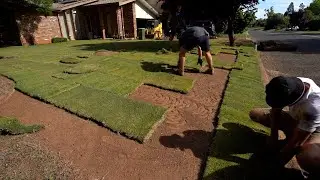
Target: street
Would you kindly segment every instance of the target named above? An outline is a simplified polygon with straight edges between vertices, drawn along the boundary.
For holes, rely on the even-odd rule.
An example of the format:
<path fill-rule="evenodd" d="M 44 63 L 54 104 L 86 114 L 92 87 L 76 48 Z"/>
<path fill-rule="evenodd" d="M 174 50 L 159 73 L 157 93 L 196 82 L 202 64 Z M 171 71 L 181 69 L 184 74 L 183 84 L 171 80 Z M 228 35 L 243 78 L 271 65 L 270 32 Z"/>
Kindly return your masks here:
<path fill-rule="evenodd" d="M 266 52 L 261 52 L 261 59 L 269 75 L 272 77 L 279 75 L 284 75 L 306 77 L 313 79 L 316 83 L 320 85 L 320 34 L 315 33 L 313 34 L 309 34 L 301 32 L 274 32 L 266 31 L 257 30 L 253 31 L 248 31 L 254 41 L 277 40 L 296 45 L 299 49 L 295 52 L 284 52 L 276 51 Z"/>

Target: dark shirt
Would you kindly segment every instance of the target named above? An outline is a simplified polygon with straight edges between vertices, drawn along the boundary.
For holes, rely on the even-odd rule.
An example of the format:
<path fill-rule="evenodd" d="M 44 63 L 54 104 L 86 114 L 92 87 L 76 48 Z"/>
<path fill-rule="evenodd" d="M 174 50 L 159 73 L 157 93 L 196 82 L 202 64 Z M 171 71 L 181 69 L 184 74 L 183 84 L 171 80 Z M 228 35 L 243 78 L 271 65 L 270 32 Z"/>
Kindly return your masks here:
<path fill-rule="evenodd" d="M 189 27 L 182 33 L 181 38 L 186 39 L 193 39 L 198 38 L 204 36 L 209 36 L 209 34 L 203 27 L 193 26 L 191 27 Z"/>

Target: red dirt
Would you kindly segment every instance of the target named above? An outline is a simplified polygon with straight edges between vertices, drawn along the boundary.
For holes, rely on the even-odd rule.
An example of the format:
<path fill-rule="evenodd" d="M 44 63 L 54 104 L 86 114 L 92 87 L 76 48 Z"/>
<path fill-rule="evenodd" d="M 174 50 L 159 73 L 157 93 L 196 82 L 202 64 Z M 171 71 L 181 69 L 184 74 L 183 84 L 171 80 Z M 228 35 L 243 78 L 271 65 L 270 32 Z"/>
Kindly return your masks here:
<path fill-rule="evenodd" d="M 14 91 L 14 82 L 13 82 L 10 80 L 0 75 L 0 104 L 4 103 L 11 95 Z"/>
<path fill-rule="evenodd" d="M 232 54 L 222 53 L 218 53 L 216 56 L 218 60 L 223 61 L 230 63 L 234 63 L 236 59 L 236 55 Z"/>
<path fill-rule="evenodd" d="M 95 55 L 100 56 L 110 56 L 118 53 L 119 52 L 104 50 L 99 50 L 95 52 Z"/>
<path fill-rule="evenodd" d="M 83 179 L 197 179 L 200 167 L 208 147 L 213 128 L 212 123 L 222 95 L 227 78 L 228 71 L 216 69 L 214 75 L 194 74 L 188 74 L 186 75 L 196 79 L 193 90 L 186 95 L 163 90 L 157 88 L 146 86 L 142 86 L 132 93 L 131 98 L 149 102 L 169 108 L 165 120 L 155 131 L 149 140 L 142 144 L 113 133 L 102 127 L 97 126 L 95 123 L 82 119 L 63 110 L 31 98 L 19 92 L 15 92 L 7 101 L 0 106 L 0 115 L 12 116 L 17 118 L 24 123 L 45 125 L 45 129 L 37 133 L 29 135 L 40 144 L 57 153 L 63 158 L 71 162 L 75 169 L 79 169 Z"/>

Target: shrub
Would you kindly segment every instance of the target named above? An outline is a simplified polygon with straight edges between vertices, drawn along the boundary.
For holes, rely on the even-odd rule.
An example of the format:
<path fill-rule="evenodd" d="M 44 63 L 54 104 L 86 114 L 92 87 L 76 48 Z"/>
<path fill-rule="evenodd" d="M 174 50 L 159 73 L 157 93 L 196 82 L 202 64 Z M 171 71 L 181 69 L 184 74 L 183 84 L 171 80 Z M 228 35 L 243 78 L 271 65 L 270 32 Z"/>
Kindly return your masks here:
<path fill-rule="evenodd" d="M 69 40 L 66 38 L 60 38 L 56 37 L 58 38 L 52 38 L 52 43 L 57 43 L 66 42 Z"/>
<path fill-rule="evenodd" d="M 308 24 L 308 29 L 311 31 L 316 31 L 320 30 L 320 19 L 313 19 L 315 20 L 311 20 Z"/>

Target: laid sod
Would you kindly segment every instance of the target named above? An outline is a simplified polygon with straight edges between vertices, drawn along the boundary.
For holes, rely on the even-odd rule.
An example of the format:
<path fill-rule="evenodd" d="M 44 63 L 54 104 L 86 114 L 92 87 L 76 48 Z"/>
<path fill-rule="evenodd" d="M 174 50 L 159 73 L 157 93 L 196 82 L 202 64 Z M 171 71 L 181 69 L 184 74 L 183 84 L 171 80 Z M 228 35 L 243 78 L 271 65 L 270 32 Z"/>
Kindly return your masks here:
<path fill-rule="evenodd" d="M 0 49 L 0 56 L 6 57 L 11 56 L 17 57 L 9 61 L 0 61 L 0 74 L 1 74 L 15 81 L 17 89 L 35 98 L 51 103 L 74 113 L 102 124 L 114 131 L 122 133 L 141 141 L 142 141 L 154 124 L 161 119 L 166 109 L 164 109 L 153 105 L 130 100 L 127 96 L 142 84 L 146 84 L 182 93 L 186 93 L 190 91 L 195 81 L 191 78 L 178 76 L 173 73 L 177 62 L 177 58 L 178 42 L 160 41 L 113 41 L 91 40 L 89 41 L 71 41 L 63 43 L 25 47 L 9 47 Z M 188 69 L 197 70 L 197 56 L 193 54 L 188 54 L 186 65 Z M 240 65 L 221 61 L 214 57 L 214 66 L 229 68 Z M 222 44 L 213 42 L 212 50 L 221 50 Z M 96 51 L 103 52 L 107 52 L 108 56 L 100 56 L 96 55 Z M 163 49 L 171 50 L 161 55 L 157 53 Z"/>
<path fill-rule="evenodd" d="M 248 54 L 250 54 L 250 57 L 244 56 L 242 52 L 239 57 L 239 62 L 243 63 L 243 70 L 231 70 L 230 77 L 226 90 L 218 118 L 219 120 L 218 126 L 210 151 L 206 164 L 204 175 L 204 179 L 213 179 L 217 180 L 232 179 L 249 179 L 256 176 L 254 175 L 264 175 L 268 172 L 261 172 L 258 168 L 262 166 L 262 162 L 254 159 L 254 154 L 261 150 L 265 142 L 265 138 L 268 134 L 269 130 L 250 120 L 248 115 L 250 110 L 255 107 L 265 107 L 264 96 L 264 89 L 260 74 L 257 56 L 252 47 L 239 47 Z"/>
<path fill-rule="evenodd" d="M 60 60 L 61 63 L 70 64 L 77 64 L 81 62 L 82 60 L 75 58 L 69 57 L 65 57 L 67 58 L 62 58 L 64 59 Z"/>
<path fill-rule="evenodd" d="M 122 132 L 128 136 L 132 136 L 141 140 L 146 136 L 150 129 L 157 121 L 161 119 L 166 109 L 159 107 L 150 105 L 145 103 L 139 102 L 123 97 L 117 95 L 113 93 L 106 91 L 94 89 L 89 87 L 80 86 L 53 97 L 51 101 L 58 106 L 75 113 L 80 116 L 94 120 L 118 132 Z"/>
<path fill-rule="evenodd" d="M 42 129 L 44 127 L 40 125 L 29 125 L 29 126 L 21 124 L 17 119 L 9 117 L 1 117 L 0 115 L 0 135 L 16 135 L 28 133 L 33 133 L 38 131 Z"/>

